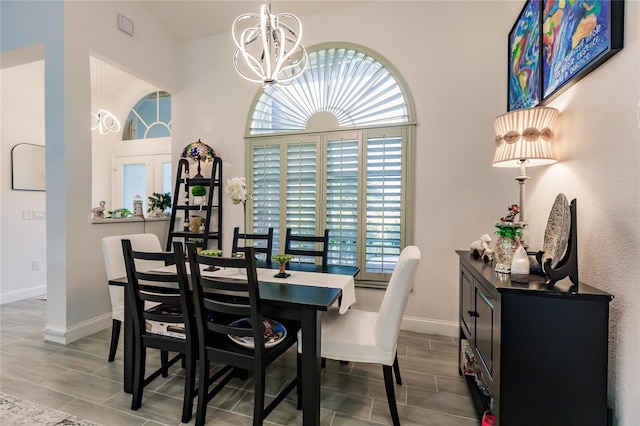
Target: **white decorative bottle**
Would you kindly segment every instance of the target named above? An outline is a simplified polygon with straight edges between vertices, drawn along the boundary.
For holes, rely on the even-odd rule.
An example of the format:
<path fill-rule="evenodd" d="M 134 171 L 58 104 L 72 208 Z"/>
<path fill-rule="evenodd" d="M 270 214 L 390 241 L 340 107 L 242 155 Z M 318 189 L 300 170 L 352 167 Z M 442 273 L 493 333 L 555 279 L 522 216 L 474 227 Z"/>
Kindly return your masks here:
<path fill-rule="evenodd" d="M 516 250 L 512 261 L 511 268 L 511 281 L 518 282 L 528 282 L 530 269 L 530 263 L 525 249 L 523 246 L 519 246 Z"/>

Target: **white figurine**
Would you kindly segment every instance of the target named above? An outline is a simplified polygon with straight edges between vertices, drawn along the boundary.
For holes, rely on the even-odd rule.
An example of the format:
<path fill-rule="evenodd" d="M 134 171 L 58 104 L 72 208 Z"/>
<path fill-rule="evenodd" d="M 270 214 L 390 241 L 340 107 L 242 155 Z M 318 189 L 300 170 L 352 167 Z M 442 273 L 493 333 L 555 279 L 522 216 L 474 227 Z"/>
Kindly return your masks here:
<path fill-rule="evenodd" d="M 493 260 L 493 251 L 490 247 L 489 244 L 492 240 L 488 234 L 483 234 L 480 239 L 471 243 L 470 249 L 474 258 L 481 258 L 485 262 L 489 262 Z"/>
<path fill-rule="evenodd" d="M 104 219 L 104 214 L 106 202 L 105 201 L 101 201 L 99 207 L 95 207 L 91 209 L 93 217 L 93 219 Z"/>

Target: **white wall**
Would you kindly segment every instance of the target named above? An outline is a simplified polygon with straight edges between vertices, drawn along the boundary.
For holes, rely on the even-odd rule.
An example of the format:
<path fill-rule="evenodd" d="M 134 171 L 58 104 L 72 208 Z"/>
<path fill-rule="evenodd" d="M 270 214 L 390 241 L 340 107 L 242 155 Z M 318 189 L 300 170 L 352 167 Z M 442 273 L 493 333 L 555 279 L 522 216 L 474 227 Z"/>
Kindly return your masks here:
<path fill-rule="evenodd" d="M 577 199 L 578 254 L 580 281 L 611 293 L 616 298 L 610 303 L 609 364 L 609 382 L 610 402 L 620 425 L 640 425 L 640 374 L 637 368 L 638 353 L 640 353 L 640 285 L 637 266 L 640 255 L 640 120 L 638 113 L 640 95 L 640 1 L 629 1 L 626 8 L 625 33 L 625 46 L 622 50 L 570 89 L 550 105 L 561 110 L 558 132 L 558 154 L 561 162 L 542 170 L 536 178 L 529 181 L 527 197 L 532 244 L 540 248 L 549 210 L 556 194 L 562 192 L 570 199 Z"/>
<path fill-rule="evenodd" d="M 28 217 L 33 217 L 33 211 L 45 211 L 45 192 L 12 190 L 12 171 L 11 150 L 16 144 L 25 143 L 44 145 L 44 60 L 4 68 L 0 72 L 0 108 L 2 112 L 2 122 L 0 136 L 0 174 L 0 196 L 2 200 L 0 214 L 1 228 L 0 245 L 5 249 L 0 252 L 0 264 L 4 265 L 0 272 L 0 303 L 6 303 L 46 293 L 46 220 L 25 220 L 22 212 L 27 212 Z M 32 260 L 40 263 L 39 270 L 32 270 Z"/>
<path fill-rule="evenodd" d="M 455 334 L 458 305 L 458 259 L 453 250 L 466 248 L 483 233 L 493 233 L 492 225 L 519 196 L 514 170 L 492 168 L 494 118 L 506 108 L 506 36 L 520 9 L 521 2 L 382 2 L 364 4 L 304 19 L 306 46 L 336 40 L 364 45 L 390 60 L 403 76 L 415 100 L 417 122 L 416 222 L 414 240 L 423 253 L 415 290 L 407 308 L 404 328 Z M 97 313 L 108 312 L 108 298 L 100 302 L 96 296 L 106 297 L 105 277 L 94 272 L 103 270 L 99 241 L 102 236 L 130 231 L 89 224 L 86 218 L 90 203 L 89 130 L 76 124 L 88 116 L 88 51 L 95 48 L 154 84 L 173 93 L 173 154 L 176 159 L 184 145 L 199 138 L 213 147 L 225 161 L 225 177 L 244 175 L 244 135 L 248 111 L 258 88 L 235 75 L 231 62 L 233 43 L 229 34 L 197 40 L 179 48 L 134 4 L 126 2 L 65 2 L 65 49 L 52 21 L 62 25 L 57 3 L 42 3 L 52 11 L 40 19 L 14 19 L 7 28 L 3 1 L 2 47 L 5 51 L 5 31 L 24 36 L 19 46 L 45 40 L 48 46 L 45 69 L 47 162 L 58 168 L 46 176 L 55 189 L 47 193 L 49 286 L 57 296 L 50 303 L 49 326 L 71 338 L 76 328 L 89 328 Z M 579 201 L 578 228 L 580 273 L 582 281 L 615 294 L 611 307 L 610 371 L 610 401 L 619 425 L 640 425 L 637 355 L 640 351 L 640 300 L 636 268 L 639 243 L 639 159 L 637 109 L 640 95 L 638 29 L 640 14 L 638 1 L 628 1 L 627 8 L 625 48 L 552 104 L 562 111 L 558 136 L 561 162 L 553 166 L 528 170 L 532 178 L 527 185 L 529 240 L 532 247 L 540 246 L 548 211 L 558 191 Z M 134 19 L 141 36 L 131 39 L 114 29 L 116 8 Z M 382 293 L 372 290 L 358 291 L 359 306 L 376 310 Z M 238 211 L 226 204 L 224 221 L 227 234 L 242 221 Z"/>
<path fill-rule="evenodd" d="M 416 219 L 414 240 L 423 253 L 415 289 L 407 307 L 402 328 L 456 335 L 458 319 L 458 259 L 453 250 L 466 248 L 483 233 L 494 233 L 493 223 L 505 214 L 508 205 L 518 202 L 517 170 L 492 168 L 494 117 L 506 111 L 506 37 L 523 4 L 519 2 L 393 2 L 369 3 L 304 19 L 306 46 L 334 40 L 362 44 L 389 59 L 404 77 L 415 101 L 418 122 L 416 159 Z M 579 259 L 581 280 L 616 295 L 611 307 L 610 401 L 619 425 L 640 425 L 637 360 L 640 348 L 638 279 L 636 268 L 638 256 L 638 122 L 638 25 L 640 17 L 636 0 L 627 2 L 626 48 L 553 103 L 562 113 L 558 135 L 561 162 L 550 167 L 527 170 L 532 178 L 527 185 L 530 248 L 539 248 L 551 205 L 558 191 L 578 200 Z M 218 151 L 230 169 L 225 176 L 244 176 L 244 134 L 250 105 L 259 88 L 236 76 L 230 62 L 234 48 L 229 34 L 194 41 L 183 46 L 180 90 L 175 98 L 174 155 L 184 144 L 180 142 L 200 137 Z M 375 311 L 380 303 L 381 291 L 357 290 L 358 306 Z M 225 231 L 240 225 L 241 218 L 229 203 L 224 213 Z"/>
<path fill-rule="evenodd" d="M 423 253 L 415 290 L 406 310 L 405 328 L 453 335 L 457 333 L 458 259 L 454 250 L 466 248 L 483 233 L 491 232 L 494 221 L 505 214 L 506 206 L 517 201 L 517 184 L 495 173 L 490 166 L 493 154 L 493 119 L 504 107 L 505 77 L 505 37 L 519 9 L 500 2 L 375 2 L 304 18 L 304 43 L 307 47 L 336 40 L 355 43 L 374 50 L 387 59 L 399 70 L 414 98 L 417 113 L 416 186 L 416 222 L 414 240 Z M 183 142 L 200 137 L 220 154 L 230 170 L 225 170 L 225 177 L 244 176 L 244 136 L 250 106 L 260 87 L 239 78 L 231 64 L 234 48 L 230 33 L 194 41 L 185 45 L 182 50 L 180 91 L 174 98 L 174 154 L 184 146 Z M 358 289 L 358 306 L 367 309 L 377 309 L 382 295 L 380 291 Z M 241 214 L 229 202 L 225 207 L 223 221 L 227 236 L 233 227 L 241 225 Z M 470 36 L 483 39 L 482 48 L 470 48 Z M 385 31 L 371 23 L 384 23 Z M 225 238 L 224 247 L 231 246 L 230 238 Z M 484 20 L 493 24 L 477 27 Z"/>
<path fill-rule="evenodd" d="M 101 237 L 142 231 L 142 223 L 126 223 L 114 225 L 92 225 L 89 212 L 92 206 L 91 191 L 91 156 L 89 55 L 94 52 L 119 64 L 126 64 L 128 72 L 170 92 L 175 92 L 177 77 L 177 43 L 149 17 L 137 2 L 36 2 L 2 1 L 2 52 L 38 43 L 45 43 L 45 136 L 47 148 L 47 287 L 49 299 L 45 338 L 65 343 L 109 326 L 110 307 L 100 243 Z M 119 11 L 135 21 L 137 36 L 131 37 L 116 29 L 116 16 Z M 146 232 L 166 233 L 166 221 L 146 225 Z"/>

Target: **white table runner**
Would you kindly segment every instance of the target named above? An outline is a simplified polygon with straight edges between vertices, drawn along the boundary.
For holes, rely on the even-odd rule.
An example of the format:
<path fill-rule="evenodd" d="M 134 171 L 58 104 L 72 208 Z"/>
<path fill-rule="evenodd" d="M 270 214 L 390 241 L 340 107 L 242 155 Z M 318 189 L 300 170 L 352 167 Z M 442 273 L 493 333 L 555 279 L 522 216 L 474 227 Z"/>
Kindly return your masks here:
<path fill-rule="evenodd" d="M 274 276 L 279 270 L 263 268 L 257 268 L 258 281 L 292 285 L 303 285 L 330 288 L 338 288 L 342 290 L 342 299 L 339 308 L 339 313 L 343 315 L 356 300 L 355 295 L 355 285 L 353 276 L 349 275 L 309 272 L 293 271 L 289 270 L 285 271 L 291 275 L 287 278 L 275 278 Z M 212 276 L 225 277 L 235 279 L 246 280 L 246 275 L 240 272 L 235 268 L 223 268 L 214 272 L 208 272 L 203 270 L 205 266 L 201 265 L 202 276 Z M 175 264 L 164 268 L 154 269 L 154 271 L 161 272 L 175 273 Z M 187 272 L 190 268 L 187 264 Z"/>

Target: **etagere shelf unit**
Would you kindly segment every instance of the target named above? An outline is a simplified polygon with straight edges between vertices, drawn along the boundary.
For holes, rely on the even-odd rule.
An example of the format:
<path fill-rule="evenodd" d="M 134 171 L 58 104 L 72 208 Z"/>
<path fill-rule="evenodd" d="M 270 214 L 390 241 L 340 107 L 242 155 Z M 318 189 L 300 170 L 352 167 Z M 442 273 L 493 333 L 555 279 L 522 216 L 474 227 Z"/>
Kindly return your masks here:
<path fill-rule="evenodd" d="M 215 248 L 222 249 L 222 193 L 221 189 L 222 181 L 222 160 L 216 156 L 213 160 L 210 178 L 189 178 L 189 161 L 185 159 L 179 160 L 172 203 L 171 218 L 166 247 L 167 252 L 171 250 L 172 242 L 177 238 L 181 238 L 185 241 L 200 241 L 203 248 L 208 249 L 212 241 L 217 241 Z M 204 203 L 196 203 L 191 191 L 195 185 L 200 185 L 206 188 L 206 194 Z M 185 226 L 195 216 L 201 217 L 202 228 L 190 229 Z"/>

